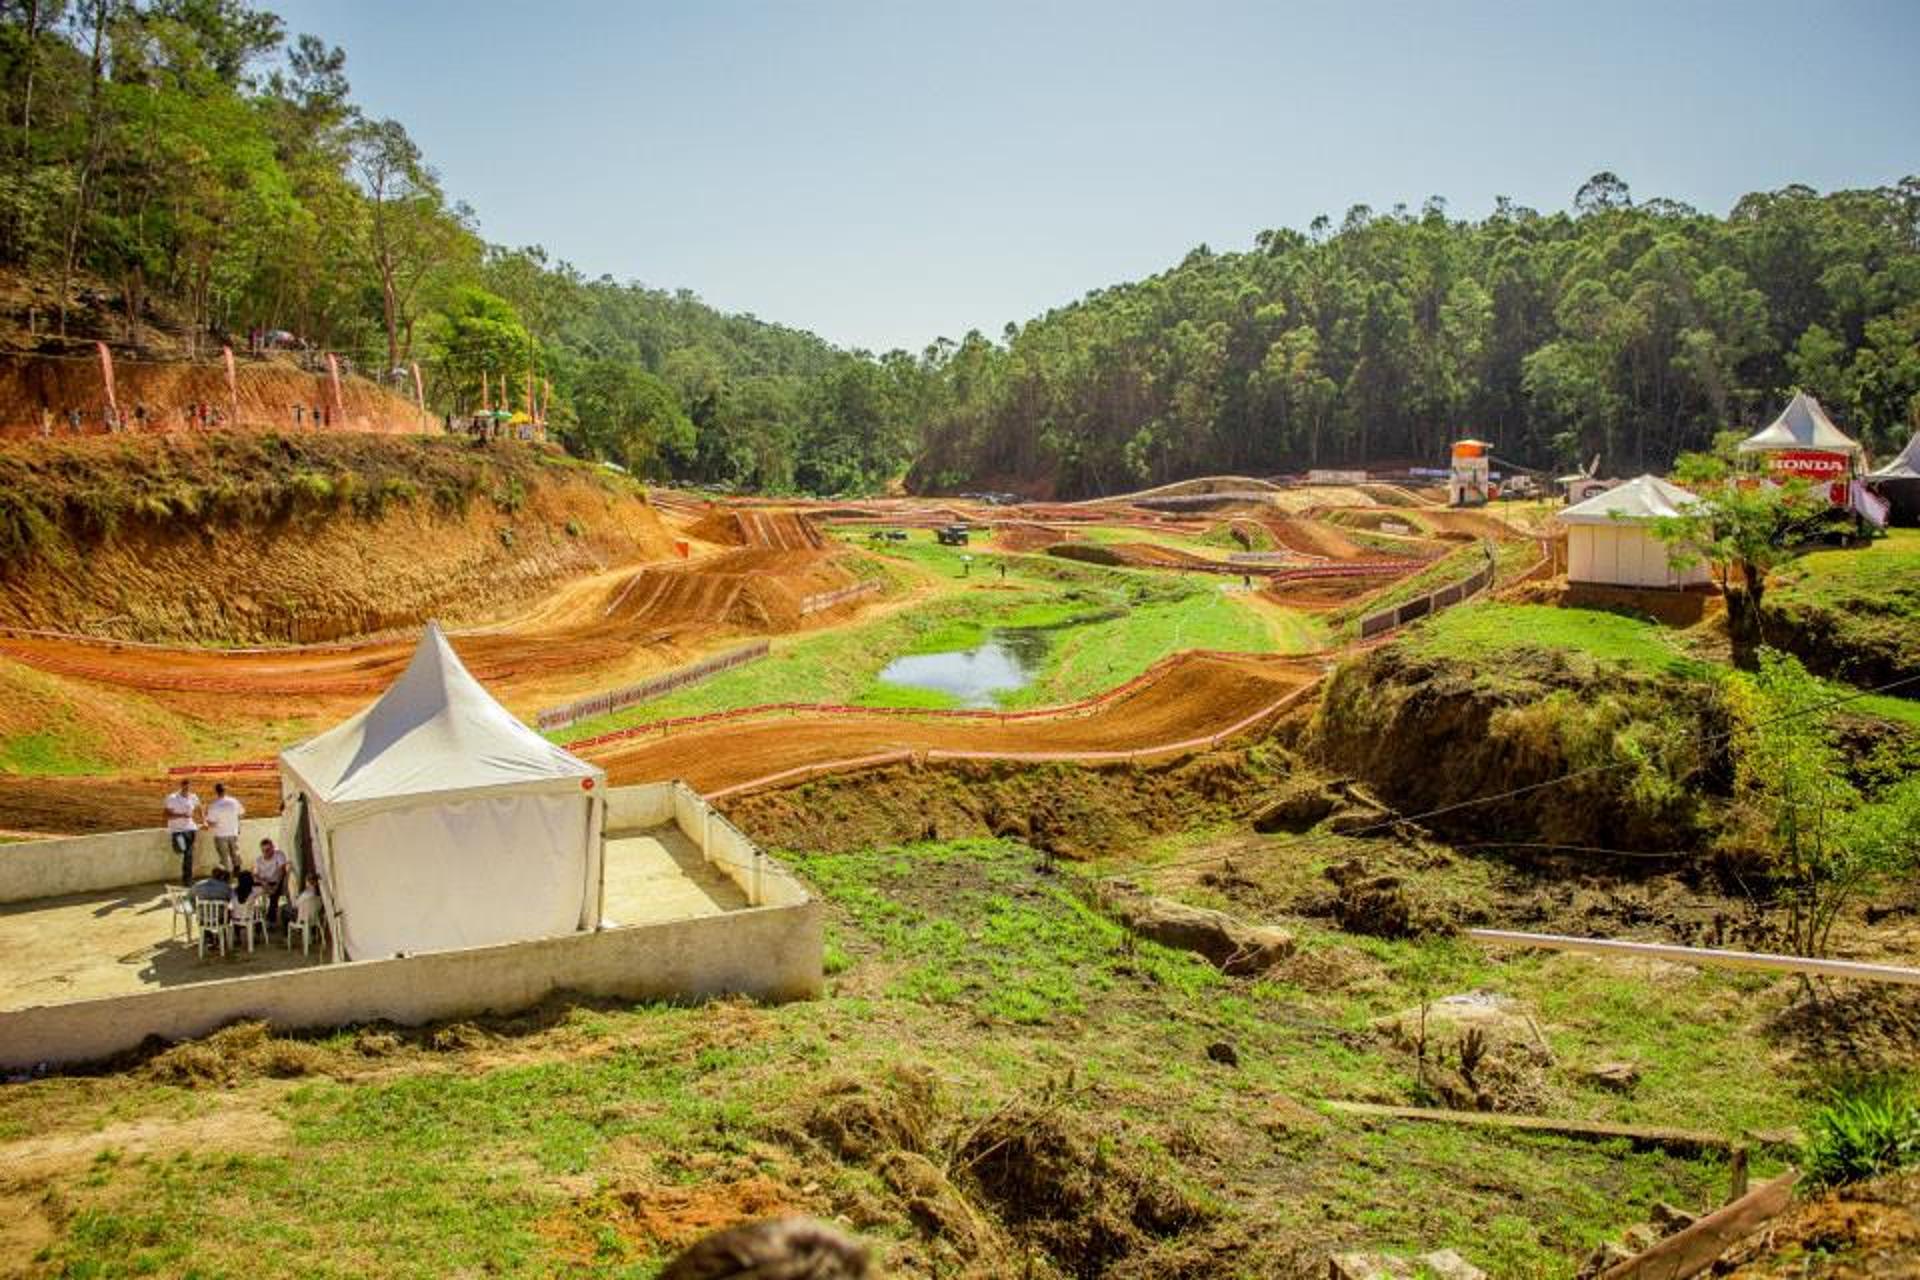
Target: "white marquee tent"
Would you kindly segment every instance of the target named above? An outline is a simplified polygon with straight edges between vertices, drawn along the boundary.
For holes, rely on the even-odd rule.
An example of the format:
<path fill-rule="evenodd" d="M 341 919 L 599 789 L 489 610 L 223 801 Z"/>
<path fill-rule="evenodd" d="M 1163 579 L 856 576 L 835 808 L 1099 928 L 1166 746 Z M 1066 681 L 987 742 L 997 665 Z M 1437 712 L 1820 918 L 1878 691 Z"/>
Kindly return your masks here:
<path fill-rule="evenodd" d="M 1559 512 L 1557 519 L 1568 527 L 1568 581 L 1643 587 L 1681 587 L 1708 582 L 1708 568 L 1702 561 L 1681 568 L 1673 562 L 1673 548 L 1654 534 L 1656 520 L 1683 515 L 1687 507 L 1698 501 L 1694 495 L 1653 475 L 1643 475 Z"/>
<path fill-rule="evenodd" d="M 304 815 L 311 857 L 320 874 L 337 958 L 366 959 L 563 934 L 597 926 L 601 905 L 601 848 L 605 784 L 603 771 L 556 746 L 513 717 L 466 670 L 437 626 L 431 623 L 407 669 L 378 700 L 348 721 L 280 755 L 284 811 L 296 828 Z"/>
<path fill-rule="evenodd" d="M 1817 400 L 1797 390 L 1786 407 L 1771 424 L 1741 442 L 1738 447 L 1742 453 L 1760 453 L 1784 451 L 1832 452 L 1856 459 L 1862 454 L 1862 447 L 1833 423 Z"/>

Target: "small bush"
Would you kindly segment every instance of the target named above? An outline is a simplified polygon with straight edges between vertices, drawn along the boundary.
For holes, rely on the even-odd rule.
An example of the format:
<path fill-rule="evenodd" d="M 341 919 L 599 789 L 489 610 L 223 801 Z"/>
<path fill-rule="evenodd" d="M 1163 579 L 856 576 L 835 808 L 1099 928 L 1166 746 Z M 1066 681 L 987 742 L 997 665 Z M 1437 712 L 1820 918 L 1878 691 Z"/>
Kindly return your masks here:
<path fill-rule="evenodd" d="M 1872 1178 L 1906 1166 L 1920 1164 L 1920 1089 L 1913 1080 L 1879 1079 L 1843 1088 L 1811 1118 L 1804 1152 L 1809 1179 L 1814 1185 L 1831 1186 Z"/>
<path fill-rule="evenodd" d="M 293 473 L 288 480 L 289 489 L 295 494 L 297 504 L 313 507 L 321 507 L 330 504 L 333 498 L 334 486 L 330 477 L 325 473 L 313 470 L 300 470 Z"/>
<path fill-rule="evenodd" d="M 568 536 L 576 539 L 584 536 L 585 529 L 578 519 L 569 518 L 565 525 L 565 531 Z"/>

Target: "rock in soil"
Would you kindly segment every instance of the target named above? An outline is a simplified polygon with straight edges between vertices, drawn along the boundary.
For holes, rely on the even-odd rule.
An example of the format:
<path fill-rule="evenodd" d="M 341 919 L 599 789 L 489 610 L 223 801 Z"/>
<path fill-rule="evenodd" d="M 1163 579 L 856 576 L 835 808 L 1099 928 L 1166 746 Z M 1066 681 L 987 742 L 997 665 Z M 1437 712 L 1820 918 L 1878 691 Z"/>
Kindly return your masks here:
<path fill-rule="evenodd" d="M 1587 1082 L 1620 1093 L 1630 1092 L 1641 1079 L 1641 1069 L 1637 1064 L 1628 1062 L 1607 1062 L 1594 1065 L 1586 1069 L 1583 1075 Z"/>
<path fill-rule="evenodd" d="M 1486 1273 L 1469 1263 L 1454 1250 L 1445 1249 L 1414 1257 L 1358 1252 L 1333 1255 L 1329 1260 L 1330 1280 L 1412 1280 L 1416 1277 L 1431 1277 L 1437 1280 L 1486 1280 Z"/>
<path fill-rule="evenodd" d="M 1140 936 L 1175 949 L 1194 952 L 1229 974 L 1258 974 L 1294 953 L 1295 945 L 1292 934 L 1278 927 L 1249 924 L 1220 911 L 1123 891 L 1107 895 L 1107 907 L 1127 927 Z"/>
<path fill-rule="evenodd" d="M 1236 1067 L 1240 1064 L 1236 1048 L 1229 1042 L 1223 1041 L 1218 1041 L 1209 1045 L 1206 1052 L 1209 1060 L 1225 1066 Z"/>

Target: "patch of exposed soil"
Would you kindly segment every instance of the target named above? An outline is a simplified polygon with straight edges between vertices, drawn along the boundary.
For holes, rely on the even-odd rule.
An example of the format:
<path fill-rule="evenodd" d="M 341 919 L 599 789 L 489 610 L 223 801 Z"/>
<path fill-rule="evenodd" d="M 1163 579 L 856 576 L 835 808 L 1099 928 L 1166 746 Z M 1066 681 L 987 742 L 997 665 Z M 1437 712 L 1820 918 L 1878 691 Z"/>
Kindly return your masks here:
<path fill-rule="evenodd" d="M 314 643 L 414 626 L 433 616 L 454 624 L 493 616 L 553 589 L 555 582 L 619 564 L 670 558 L 673 536 L 640 494 L 582 468 L 541 464 L 522 447 L 472 450 L 454 441 L 349 436 L 270 443 L 243 437 L 199 436 L 178 439 L 79 440 L 15 445 L 2 460 L 0 486 L 20 485 L 33 502 L 0 503 L 14 520 L 39 521 L 32 547 L 0 558 L 0 624 L 131 640 L 216 645 Z"/>
<path fill-rule="evenodd" d="M 954 1153 L 960 1176 L 1018 1239 L 1040 1246 L 1068 1276 L 1105 1277 L 1123 1259 L 1132 1259 L 1136 1274 L 1164 1274 L 1155 1269 L 1139 1270 L 1159 1244 L 1209 1222 L 1214 1212 L 1138 1162 L 1129 1160 L 1059 1110 L 1025 1104 L 1000 1112 L 973 1130 Z"/>
<path fill-rule="evenodd" d="M 1736 1280 L 1892 1280 L 1920 1275 L 1920 1170 L 1840 1188 L 1794 1205 L 1755 1236 L 1735 1247 L 1710 1273 Z"/>
<path fill-rule="evenodd" d="M 835 851 L 918 840 L 989 836 L 1015 837 L 1045 852 L 1073 859 L 1123 852 L 1144 837 L 1243 816 L 1264 801 L 1291 764 L 1279 752 L 1232 749 L 1172 763 L 1100 766 L 954 762 L 915 767 L 896 766 L 807 783 L 793 788 L 742 795 L 724 803 L 729 818 L 767 847 Z"/>
<path fill-rule="evenodd" d="M 1711 688 L 1697 682 L 1641 676 L 1611 669 L 1576 669 L 1563 654 L 1520 651 L 1506 657 L 1495 672 L 1465 661 L 1416 656 L 1392 644 L 1345 663 L 1329 681 L 1312 728 L 1307 754 L 1325 769 L 1357 777 L 1402 813 L 1428 812 L 1476 801 L 1433 818 L 1436 829 L 1455 839 L 1474 840 L 1496 831 L 1503 840 L 1663 853 L 1700 847 L 1714 819 L 1709 801 L 1727 785 L 1723 747 L 1679 750 L 1720 723 Z M 1626 760 L 1603 747 L 1630 725 L 1652 735 L 1684 729 L 1657 758 L 1662 777 L 1642 785 L 1638 769 L 1590 766 Z"/>

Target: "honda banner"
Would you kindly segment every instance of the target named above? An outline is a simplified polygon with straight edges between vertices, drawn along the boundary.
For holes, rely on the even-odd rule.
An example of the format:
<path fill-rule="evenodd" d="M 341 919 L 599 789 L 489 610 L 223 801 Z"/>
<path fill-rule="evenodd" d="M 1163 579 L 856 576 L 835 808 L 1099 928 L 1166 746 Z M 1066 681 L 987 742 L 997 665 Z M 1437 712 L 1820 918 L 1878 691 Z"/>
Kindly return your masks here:
<path fill-rule="evenodd" d="M 1799 476 L 1815 486 L 1827 485 L 1830 500 L 1836 505 L 1845 505 L 1848 500 L 1849 458 L 1845 453 L 1814 450 L 1785 450 L 1769 453 L 1766 458 L 1768 473 L 1775 476 Z"/>

